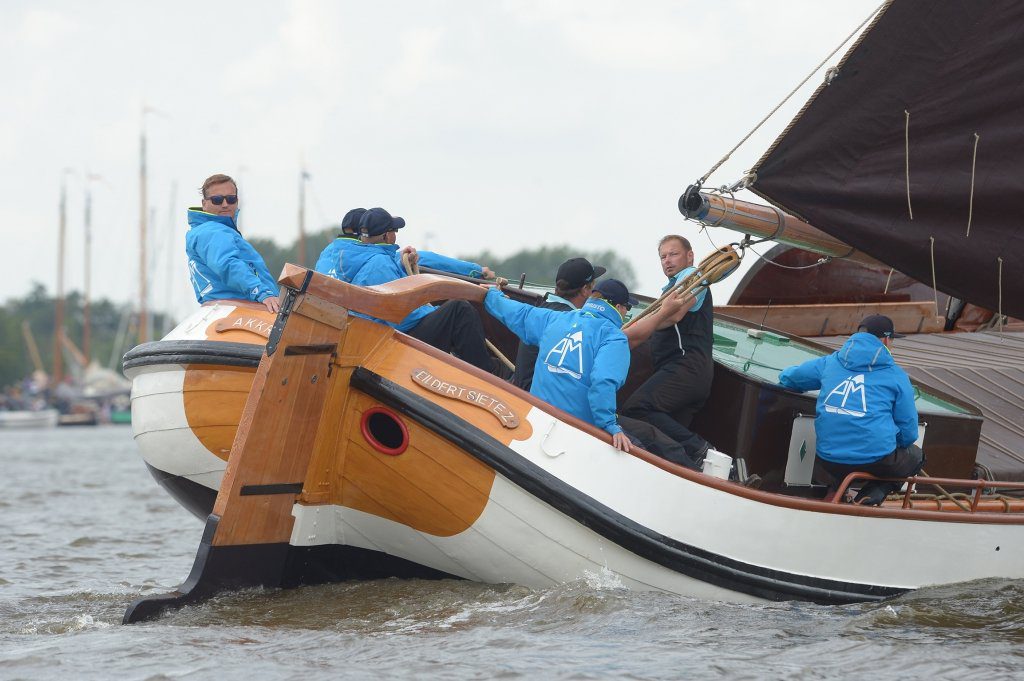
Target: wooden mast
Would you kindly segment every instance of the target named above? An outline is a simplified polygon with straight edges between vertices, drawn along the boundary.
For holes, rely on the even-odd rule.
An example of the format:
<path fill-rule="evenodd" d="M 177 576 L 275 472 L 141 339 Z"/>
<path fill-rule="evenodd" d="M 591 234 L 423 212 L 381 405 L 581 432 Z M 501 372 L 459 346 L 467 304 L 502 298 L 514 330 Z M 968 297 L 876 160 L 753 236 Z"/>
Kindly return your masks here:
<path fill-rule="evenodd" d="M 307 264 L 306 253 L 305 214 L 305 194 L 306 182 L 309 176 L 303 163 L 300 172 L 298 213 L 298 228 L 299 232 L 297 260 L 300 265 L 304 266 Z"/>
<path fill-rule="evenodd" d="M 176 214 L 177 181 L 172 181 L 169 204 L 169 215 L 167 239 L 167 253 L 166 286 L 166 300 L 164 308 L 162 335 L 169 333 L 172 327 L 171 314 L 174 285 L 175 278 L 172 274 L 174 270 L 174 259 L 176 243 L 176 230 L 175 226 Z"/>
<path fill-rule="evenodd" d="M 92 211 L 91 182 L 99 177 L 98 176 L 86 173 L 85 196 L 84 235 L 85 239 L 84 250 L 84 285 L 83 318 L 82 352 L 86 361 L 86 367 L 91 359 L 91 311 L 90 307 L 91 295 L 91 215 Z"/>
<path fill-rule="evenodd" d="M 55 308 L 53 364 L 53 378 L 52 385 L 59 385 L 63 379 L 62 346 L 61 338 L 63 334 L 64 320 L 64 271 L 66 228 L 66 180 L 67 170 L 62 174 L 61 183 L 58 247 L 57 278 Z"/>
<path fill-rule="evenodd" d="M 31 360 L 36 371 L 41 374 L 45 374 L 45 368 L 41 356 L 30 327 L 28 320 L 23 320 L 21 325 L 23 337 L 29 352 Z"/>
<path fill-rule="evenodd" d="M 693 191 L 693 186 L 679 199 L 679 210 L 685 217 L 708 226 L 721 227 L 791 245 L 805 250 L 839 259 L 843 258 L 865 264 L 885 267 L 889 266 L 814 227 L 802 220 L 773 207 L 740 200 L 715 193 Z"/>
<path fill-rule="evenodd" d="M 147 147 L 145 123 L 145 118 L 148 108 L 144 107 L 142 113 L 140 140 L 139 192 L 139 230 L 140 240 L 139 263 L 139 344 L 149 341 L 148 325 L 147 296 L 147 265 L 147 250 L 146 246 L 148 221 L 147 194 L 147 170 L 146 157 Z"/>

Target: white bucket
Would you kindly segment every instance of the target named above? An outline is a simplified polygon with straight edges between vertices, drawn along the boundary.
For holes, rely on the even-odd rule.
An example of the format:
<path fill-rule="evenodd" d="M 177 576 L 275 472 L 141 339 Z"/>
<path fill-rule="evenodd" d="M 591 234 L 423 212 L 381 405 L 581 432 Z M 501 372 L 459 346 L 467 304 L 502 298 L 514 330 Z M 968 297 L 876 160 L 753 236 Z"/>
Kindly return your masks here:
<path fill-rule="evenodd" d="M 703 473 L 728 481 L 733 461 L 732 457 L 713 449 L 709 449 L 704 460 L 702 469 Z"/>

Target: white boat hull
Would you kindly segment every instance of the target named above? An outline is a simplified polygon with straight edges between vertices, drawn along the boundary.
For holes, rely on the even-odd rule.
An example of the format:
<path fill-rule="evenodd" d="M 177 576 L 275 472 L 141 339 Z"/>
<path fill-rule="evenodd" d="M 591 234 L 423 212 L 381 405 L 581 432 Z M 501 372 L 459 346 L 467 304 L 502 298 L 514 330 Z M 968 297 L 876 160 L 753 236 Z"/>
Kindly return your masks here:
<path fill-rule="evenodd" d="M 33 411 L 26 410 L 20 411 L 0 411 L 0 428 L 13 429 L 24 429 L 49 428 L 57 425 L 59 413 L 55 408 Z"/>

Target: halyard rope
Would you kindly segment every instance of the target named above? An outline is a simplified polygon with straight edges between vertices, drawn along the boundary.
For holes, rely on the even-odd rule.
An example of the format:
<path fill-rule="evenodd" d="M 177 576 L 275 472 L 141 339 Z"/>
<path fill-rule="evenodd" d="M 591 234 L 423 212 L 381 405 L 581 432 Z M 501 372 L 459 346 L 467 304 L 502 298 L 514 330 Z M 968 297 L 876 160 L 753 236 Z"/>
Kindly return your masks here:
<path fill-rule="evenodd" d="M 882 5 L 872 11 L 865 20 L 840 43 L 776 106 L 745 136 L 724 156 L 708 171 L 699 179 L 698 184 L 703 184 L 708 178 L 713 173 L 726 162 L 737 149 L 741 146 L 798 91 L 817 72 L 878 13 Z M 830 82 L 835 77 L 836 73 L 830 70 L 826 77 Z"/>
<path fill-rule="evenodd" d="M 910 178 L 909 155 L 909 126 L 910 114 L 908 110 L 905 110 L 905 175 L 907 199 L 909 219 L 913 220 L 910 190 Z"/>

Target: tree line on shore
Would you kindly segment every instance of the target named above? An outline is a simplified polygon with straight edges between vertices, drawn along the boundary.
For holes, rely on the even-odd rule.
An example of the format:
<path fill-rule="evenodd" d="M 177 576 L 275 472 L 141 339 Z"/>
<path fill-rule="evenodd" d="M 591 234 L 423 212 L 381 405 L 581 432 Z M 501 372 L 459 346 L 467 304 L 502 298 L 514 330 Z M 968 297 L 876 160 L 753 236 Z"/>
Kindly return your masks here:
<path fill-rule="evenodd" d="M 606 267 L 609 275 L 621 280 L 631 289 L 636 283 L 635 272 L 630 262 L 612 251 L 580 251 L 567 245 L 554 245 L 522 250 L 506 256 L 499 256 L 487 250 L 476 253 L 444 253 L 449 255 L 490 267 L 494 271 L 512 281 L 517 281 L 524 272 L 528 282 L 543 286 L 553 286 L 555 273 L 561 263 L 573 257 L 585 257 L 594 264 Z M 299 263 L 299 239 L 287 246 L 281 246 L 272 240 L 259 238 L 247 238 L 263 257 L 270 272 L 276 276 L 287 261 L 313 267 L 320 252 L 340 231 L 339 226 L 332 226 L 306 236 L 306 262 Z M 399 243 L 405 243 L 399 231 Z"/>
<path fill-rule="evenodd" d="M 37 347 L 44 372 L 52 374 L 56 300 L 41 283 L 34 283 L 28 294 L 20 298 L 11 298 L 0 305 L 0 387 L 16 383 L 32 373 L 36 367 L 23 330 L 26 323 Z M 559 264 L 572 257 L 587 257 L 592 263 L 605 266 L 610 274 L 632 287 L 635 282 L 635 273 L 630 263 L 613 252 L 580 252 L 566 245 L 555 245 L 523 250 L 504 257 L 485 251 L 475 254 L 459 254 L 455 256 L 485 265 L 514 282 L 525 272 L 528 283 L 553 287 L 554 274 Z M 138 316 L 132 312 L 132 304 L 101 299 L 90 302 L 91 354 L 99 363 L 120 371 L 122 354 L 133 345 L 138 336 Z M 279 273 L 286 262 L 298 262 L 299 239 L 284 247 L 269 239 L 253 238 L 249 240 L 263 256 L 271 273 Z M 84 324 L 84 298 L 80 292 L 74 291 L 65 297 L 65 335 L 77 348 L 82 349 Z M 338 226 L 332 226 L 306 236 L 306 266 L 312 267 L 321 251 L 338 233 Z M 163 313 L 154 313 L 151 322 L 152 336 L 157 337 L 174 322 Z M 70 355 L 65 351 L 65 367 L 72 366 Z"/>

